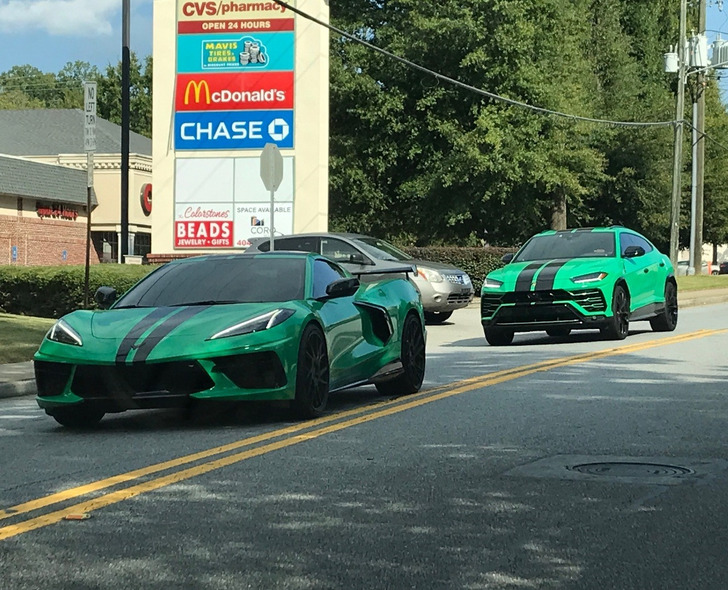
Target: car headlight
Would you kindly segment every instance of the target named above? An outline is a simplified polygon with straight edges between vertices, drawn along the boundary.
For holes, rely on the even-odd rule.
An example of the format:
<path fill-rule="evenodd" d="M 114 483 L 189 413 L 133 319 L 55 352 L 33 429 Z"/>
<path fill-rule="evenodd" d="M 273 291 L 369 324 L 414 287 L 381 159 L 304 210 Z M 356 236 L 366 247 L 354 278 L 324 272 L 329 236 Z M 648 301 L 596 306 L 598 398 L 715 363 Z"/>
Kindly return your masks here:
<path fill-rule="evenodd" d="M 208 340 L 243 335 L 269 329 L 280 324 L 294 314 L 294 310 L 282 308 L 263 314 L 227 328 L 211 336 Z"/>
<path fill-rule="evenodd" d="M 441 274 L 435 270 L 424 267 L 418 266 L 417 269 L 419 275 L 424 279 L 430 282 L 443 282 L 443 278 Z"/>
<path fill-rule="evenodd" d="M 600 281 L 607 277 L 607 272 L 594 272 L 587 274 L 571 278 L 572 282 L 579 284 L 587 283 L 596 282 Z"/>
<path fill-rule="evenodd" d="M 490 278 L 486 276 L 483 282 L 483 287 L 488 288 L 496 288 L 494 289 L 500 288 L 503 284 L 503 282 Z"/>
<path fill-rule="evenodd" d="M 49 340 L 60 343 L 78 346 L 84 345 L 79 334 L 67 323 L 64 320 L 60 319 L 51 327 L 46 336 Z"/>

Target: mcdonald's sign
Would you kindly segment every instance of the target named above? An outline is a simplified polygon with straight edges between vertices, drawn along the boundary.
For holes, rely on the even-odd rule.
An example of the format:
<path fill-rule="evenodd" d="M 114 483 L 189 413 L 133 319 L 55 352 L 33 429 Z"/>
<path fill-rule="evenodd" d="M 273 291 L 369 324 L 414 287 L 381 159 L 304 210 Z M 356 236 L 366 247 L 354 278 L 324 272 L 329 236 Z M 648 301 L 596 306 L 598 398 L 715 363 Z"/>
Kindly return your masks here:
<path fill-rule="evenodd" d="M 294 72 L 258 72 L 244 73 L 178 74 L 177 78 L 175 102 L 176 112 L 193 111 L 233 111 L 294 109 Z"/>
<path fill-rule="evenodd" d="M 205 94 L 205 100 L 204 104 L 209 105 L 211 102 L 211 96 L 209 84 L 206 80 L 197 81 L 192 79 L 187 84 L 184 93 L 184 104 L 189 106 L 191 96 L 193 93 L 194 104 L 200 104 L 201 102 L 203 89 Z"/>

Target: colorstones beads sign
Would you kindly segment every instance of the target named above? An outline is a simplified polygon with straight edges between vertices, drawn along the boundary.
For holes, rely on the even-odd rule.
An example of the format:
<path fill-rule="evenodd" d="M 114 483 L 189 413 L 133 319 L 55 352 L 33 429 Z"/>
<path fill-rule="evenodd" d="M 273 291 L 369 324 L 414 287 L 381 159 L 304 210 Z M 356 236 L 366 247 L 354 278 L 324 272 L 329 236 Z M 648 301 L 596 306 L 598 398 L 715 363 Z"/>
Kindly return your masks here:
<path fill-rule="evenodd" d="M 273 217 L 271 224 L 270 196 L 260 177 L 260 159 L 255 157 L 241 158 L 178 158 L 176 162 L 175 218 L 175 248 L 248 248 L 251 237 L 268 237 L 273 225 L 277 234 L 293 234 L 294 157 L 286 155 L 283 159 L 283 182 L 275 194 Z"/>

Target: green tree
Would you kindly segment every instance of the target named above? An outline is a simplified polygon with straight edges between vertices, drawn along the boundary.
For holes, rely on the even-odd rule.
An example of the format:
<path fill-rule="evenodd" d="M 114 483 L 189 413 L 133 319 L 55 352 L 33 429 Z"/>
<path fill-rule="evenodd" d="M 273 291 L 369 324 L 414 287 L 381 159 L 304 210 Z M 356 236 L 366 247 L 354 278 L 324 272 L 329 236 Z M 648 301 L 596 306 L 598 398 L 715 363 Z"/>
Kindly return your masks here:
<path fill-rule="evenodd" d="M 728 114 L 720 101 L 718 89 L 714 81 L 710 81 L 706 93 L 706 122 L 705 127 L 707 136 L 705 144 L 704 206 L 703 237 L 705 241 L 716 245 L 728 243 L 728 141 L 723 141 L 728 135 Z"/>
<path fill-rule="evenodd" d="M 67 63 L 56 76 L 59 91 L 62 96 L 63 108 L 83 108 L 83 83 L 96 81 L 98 83 L 101 75 L 97 67 L 83 61 L 78 61 Z"/>
<path fill-rule="evenodd" d="M 410 243 L 450 242 L 475 243 L 482 239 L 507 246 L 545 228 L 621 222 L 643 231 L 663 247 L 668 240 L 672 147 L 672 127 L 636 128 L 587 123 L 536 113 L 451 85 L 335 34 L 331 38 L 331 226 L 338 229 L 365 229 Z M 677 13 L 673 0 L 655 0 L 648 5 L 627 0 L 442 0 L 438 2 L 356 0 L 331 3 L 333 24 L 393 53 L 477 88 L 553 111 L 613 121 L 671 121 L 674 117 L 674 79 L 662 72 L 661 57 L 665 40 L 677 36 Z"/>
<path fill-rule="evenodd" d="M 45 108 L 44 103 L 39 99 L 30 97 L 20 90 L 7 90 L 9 91 L 0 92 L 0 109 L 5 110 L 32 109 Z"/>
<path fill-rule="evenodd" d="M 151 138 L 152 120 L 152 56 L 147 56 L 142 63 L 132 51 L 130 58 L 130 129 Z M 121 124 L 121 76 L 122 66 L 121 62 L 115 66 L 109 65 L 106 70 L 105 75 L 101 76 L 98 83 L 98 116 L 117 124 Z"/>
<path fill-rule="evenodd" d="M 26 105 L 40 104 L 47 108 L 55 108 L 58 103 L 57 81 L 54 73 L 43 73 L 40 69 L 30 65 L 14 66 L 9 70 L 0 74 L 0 90 L 3 94 L 12 93 L 23 106 L 13 107 L 11 103 L 9 108 L 34 108 Z M 21 93 L 26 98 L 20 97 Z"/>

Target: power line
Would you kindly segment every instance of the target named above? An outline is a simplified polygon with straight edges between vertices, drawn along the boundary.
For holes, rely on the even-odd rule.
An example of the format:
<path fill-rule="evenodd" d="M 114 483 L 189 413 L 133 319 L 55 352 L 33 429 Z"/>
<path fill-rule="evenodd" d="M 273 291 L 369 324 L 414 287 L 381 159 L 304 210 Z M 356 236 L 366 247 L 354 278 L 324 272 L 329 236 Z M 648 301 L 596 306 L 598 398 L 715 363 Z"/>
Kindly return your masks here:
<path fill-rule="evenodd" d="M 376 46 L 334 26 L 324 22 L 290 5 L 282 0 L 274 0 L 274 2 L 300 16 L 355 42 L 363 45 L 394 60 L 446 82 L 500 102 L 514 106 L 527 109 L 540 114 L 556 116 L 578 121 L 625 127 L 659 127 L 674 126 L 680 122 L 676 120 L 649 122 L 636 122 L 616 121 L 580 116 L 535 106 L 474 87 L 458 80 L 434 71 Z"/>

